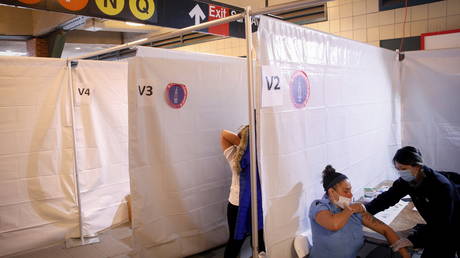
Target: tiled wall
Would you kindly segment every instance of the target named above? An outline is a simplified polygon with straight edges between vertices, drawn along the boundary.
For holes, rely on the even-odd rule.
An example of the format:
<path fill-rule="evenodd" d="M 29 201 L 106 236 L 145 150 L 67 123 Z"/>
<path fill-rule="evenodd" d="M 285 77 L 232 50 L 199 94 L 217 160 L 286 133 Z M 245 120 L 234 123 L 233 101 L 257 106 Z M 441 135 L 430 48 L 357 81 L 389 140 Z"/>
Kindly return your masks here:
<path fill-rule="evenodd" d="M 379 12 L 378 9 L 378 0 L 335 0 L 327 3 L 328 21 L 305 25 L 308 27 L 363 42 L 378 46 L 380 40 L 399 38 L 403 37 L 403 25 L 405 12 L 405 8 L 401 8 Z M 444 0 L 444 1 L 410 7 L 407 10 L 406 24 L 404 30 L 404 37 L 415 36 L 419 36 L 423 33 L 456 29 L 460 29 L 460 0 Z M 241 56 L 246 55 L 246 46 L 244 40 L 239 39 L 229 38 L 206 43 L 178 48 L 183 50 L 235 56 Z"/>
<path fill-rule="evenodd" d="M 327 3 L 328 15 L 328 21 L 309 25 L 309 27 L 338 35 L 359 41 L 379 46 L 379 40 L 398 38 L 403 37 L 403 25 L 405 12 L 405 8 L 401 8 L 379 12 L 378 9 L 378 0 L 336 0 Z M 404 37 L 415 36 L 419 36 L 423 33 L 455 29 L 460 29 L 460 0 L 447 0 L 439 2 L 409 7 L 407 11 L 406 24 L 404 30 Z"/>
<path fill-rule="evenodd" d="M 187 51 L 198 52 L 223 55 L 232 56 L 246 56 L 246 42 L 244 39 L 234 38 L 229 38 L 198 44 L 176 48 L 178 49 Z"/>

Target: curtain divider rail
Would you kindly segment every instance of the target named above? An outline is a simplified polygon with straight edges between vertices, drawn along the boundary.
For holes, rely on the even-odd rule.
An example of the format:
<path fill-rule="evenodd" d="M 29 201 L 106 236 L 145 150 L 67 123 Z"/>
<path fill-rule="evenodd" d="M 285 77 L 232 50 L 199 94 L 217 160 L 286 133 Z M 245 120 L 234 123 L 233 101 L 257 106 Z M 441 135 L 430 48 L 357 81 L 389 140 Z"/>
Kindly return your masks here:
<path fill-rule="evenodd" d="M 183 35 L 183 34 L 213 26 L 219 25 L 244 18 L 244 13 L 233 15 L 225 18 L 219 19 L 188 27 L 174 31 L 161 34 L 154 35 L 150 34 L 145 37 L 146 38 L 141 39 L 121 45 L 90 53 L 75 57 L 67 58 L 71 60 L 83 59 L 108 53 L 120 50 L 127 48 L 149 43 L 158 40 L 162 40 L 170 37 L 174 37 Z"/>
<path fill-rule="evenodd" d="M 288 11 L 292 9 L 303 8 L 325 3 L 332 0 L 314 0 L 310 1 L 300 0 L 301 1 L 296 1 L 288 3 L 280 4 L 262 8 L 254 10 L 255 11 L 250 11 L 250 15 L 253 16 L 279 12 L 284 11 Z"/>
<path fill-rule="evenodd" d="M 75 60 L 88 58 L 124 49 L 141 45 L 150 43 L 157 40 L 162 40 L 170 37 L 174 37 L 183 35 L 183 34 L 218 25 L 242 19 L 245 17 L 245 13 L 241 13 L 230 16 L 216 20 L 206 22 L 181 29 L 174 31 L 161 34 L 156 34 L 150 33 L 144 38 L 134 41 L 117 46 L 74 57 L 66 58 L 69 60 Z M 302 0 L 284 4 L 280 4 L 252 11 L 249 11 L 249 15 L 252 16 L 293 9 L 302 7 L 306 7 L 318 4 L 324 3 L 331 0 L 318 0 L 308 1 Z"/>

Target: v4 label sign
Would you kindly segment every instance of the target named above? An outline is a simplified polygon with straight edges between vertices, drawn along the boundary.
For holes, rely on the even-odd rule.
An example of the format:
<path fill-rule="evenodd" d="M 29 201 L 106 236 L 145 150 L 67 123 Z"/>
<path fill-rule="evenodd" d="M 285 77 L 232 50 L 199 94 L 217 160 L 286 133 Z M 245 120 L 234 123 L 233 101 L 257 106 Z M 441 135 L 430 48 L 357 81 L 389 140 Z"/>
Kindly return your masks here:
<path fill-rule="evenodd" d="M 89 88 L 85 86 L 81 85 L 76 88 L 75 97 L 75 105 L 77 106 L 91 104 L 94 93 L 94 88 Z"/>

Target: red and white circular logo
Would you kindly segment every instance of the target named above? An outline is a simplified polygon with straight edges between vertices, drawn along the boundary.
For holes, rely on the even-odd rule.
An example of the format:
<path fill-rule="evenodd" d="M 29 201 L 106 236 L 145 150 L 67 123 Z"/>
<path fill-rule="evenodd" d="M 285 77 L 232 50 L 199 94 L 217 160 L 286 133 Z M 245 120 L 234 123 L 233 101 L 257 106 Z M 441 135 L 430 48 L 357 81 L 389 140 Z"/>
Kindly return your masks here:
<path fill-rule="evenodd" d="M 184 84 L 172 83 L 171 83 L 167 85 L 166 90 L 166 98 L 169 105 L 173 108 L 179 109 L 180 108 L 185 104 L 187 97 L 188 93 L 187 88 Z"/>
<path fill-rule="evenodd" d="M 308 101 L 310 94 L 310 83 L 307 76 L 305 72 L 301 71 L 295 71 L 291 78 L 289 85 L 290 91 L 291 100 L 293 104 L 296 108 L 301 108 L 305 107 Z"/>

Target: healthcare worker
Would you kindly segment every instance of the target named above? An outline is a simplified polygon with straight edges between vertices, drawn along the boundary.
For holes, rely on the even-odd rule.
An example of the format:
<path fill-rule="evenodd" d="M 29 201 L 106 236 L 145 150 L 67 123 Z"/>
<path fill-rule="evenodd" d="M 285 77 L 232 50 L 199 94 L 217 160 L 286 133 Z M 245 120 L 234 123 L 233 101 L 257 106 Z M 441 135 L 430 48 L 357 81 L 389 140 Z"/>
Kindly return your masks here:
<path fill-rule="evenodd" d="M 346 176 L 335 171 L 329 164 L 323 171 L 323 186 L 325 193 L 322 199 L 313 201 L 310 207 L 309 216 L 311 224 L 313 245 L 311 249 L 310 258 L 356 258 L 360 249 L 364 245 L 363 225 L 385 236 L 388 242 L 392 244 L 399 240 L 399 236 L 388 226 L 365 211 L 363 205 L 359 203 L 351 204 L 352 195 L 350 182 Z M 404 248 L 400 248 L 399 253 L 404 257 L 410 257 L 408 251 Z"/>
<path fill-rule="evenodd" d="M 398 150 L 393 159 L 394 166 L 398 171 L 400 176 L 387 191 L 382 193 L 369 203 L 366 206 L 367 211 L 373 215 L 388 208 L 398 203 L 400 199 L 407 195 L 409 195 L 418 211 L 427 224 L 421 227 L 408 237 L 400 240 L 392 246 L 394 250 L 404 247 L 424 248 L 422 258 L 434 257 L 445 258 L 455 257 L 455 252 L 460 249 L 460 239 L 459 234 L 460 226 L 460 197 L 455 184 L 449 180 L 442 174 L 424 165 L 420 151 L 414 147 L 410 146 L 406 146 Z"/>

